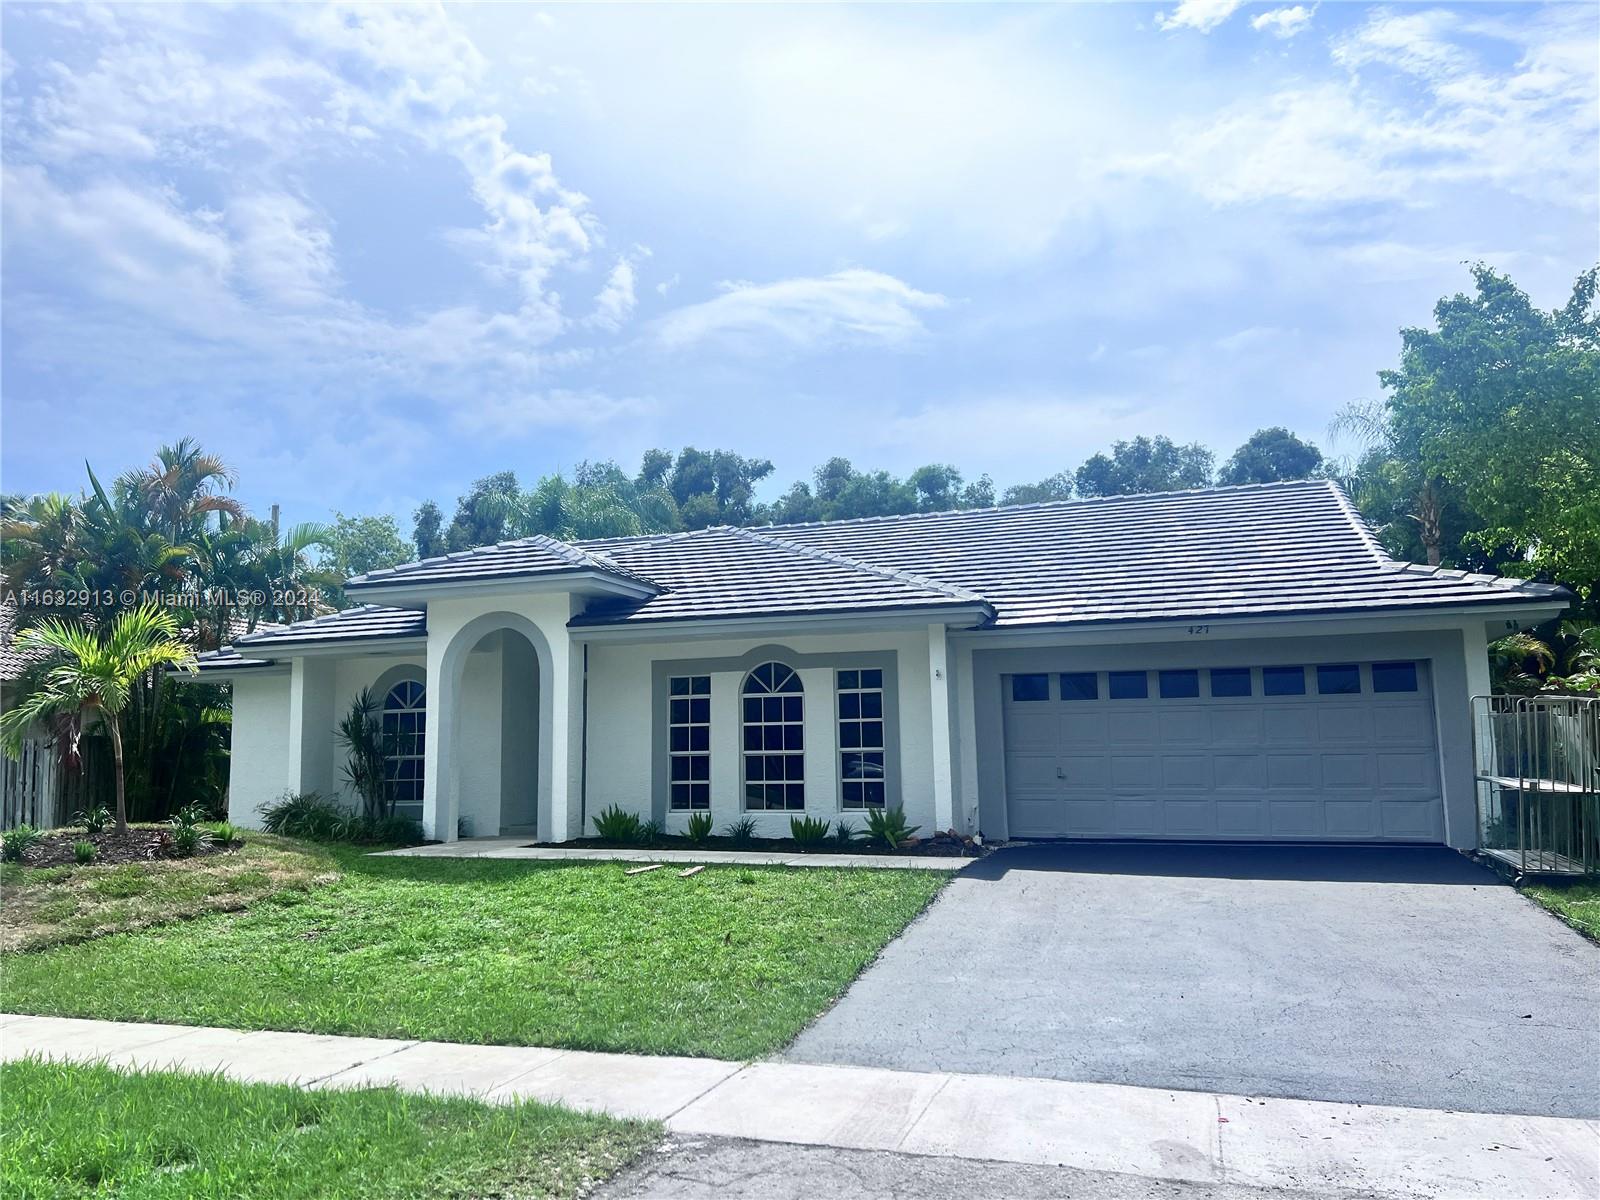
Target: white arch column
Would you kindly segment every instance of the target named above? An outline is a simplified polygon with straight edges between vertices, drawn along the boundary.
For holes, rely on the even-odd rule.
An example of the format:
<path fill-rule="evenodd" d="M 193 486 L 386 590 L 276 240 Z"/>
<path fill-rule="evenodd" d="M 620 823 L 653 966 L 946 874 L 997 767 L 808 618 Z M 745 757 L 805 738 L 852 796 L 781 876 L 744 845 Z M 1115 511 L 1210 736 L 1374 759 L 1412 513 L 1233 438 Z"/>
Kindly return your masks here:
<path fill-rule="evenodd" d="M 445 603 L 430 605 L 426 710 L 423 818 L 425 836 L 446 843 L 457 839 L 462 797 L 460 793 L 463 690 L 468 655 L 485 636 L 503 629 L 522 636 L 532 645 L 538 665 L 537 742 L 538 837 L 562 841 L 572 835 L 569 796 L 576 794 L 571 783 L 576 765 L 570 751 L 572 726 L 577 715 L 572 706 L 571 654 L 563 617 L 558 638 L 548 637 L 542 623 L 517 611 L 472 609 Z"/>

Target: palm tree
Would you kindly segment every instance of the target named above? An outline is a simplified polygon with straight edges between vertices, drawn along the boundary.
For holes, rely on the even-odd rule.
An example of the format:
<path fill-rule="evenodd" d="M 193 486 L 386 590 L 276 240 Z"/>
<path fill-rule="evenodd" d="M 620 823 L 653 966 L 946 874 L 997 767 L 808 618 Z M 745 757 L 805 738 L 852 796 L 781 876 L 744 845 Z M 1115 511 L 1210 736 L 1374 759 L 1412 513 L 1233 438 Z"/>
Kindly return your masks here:
<path fill-rule="evenodd" d="M 1429 566 L 1440 566 L 1443 558 L 1444 480 L 1423 470 L 1415 448 L 1400 445 L 1384 402 L 1352 402 L 1340 410 L 1329 425 L 1329 436 L 1335 442 L 1348 437 L 1368 452 L 1343 481 L 1354 494 L 1358 505 L 1365 507 L 1368 472 L 1376 471 L 1384 478 L 1375 490 L 1395 490 L 1412 510 L 1408 515 L 1415 523 Z"/>
<path fill-rule="evenodd" d="M 34 722 L 66 716 L 71 722 L 71 740 L 74 750 L 86 715 L 98 718 L 107 728 L 113 750 L 116 786 L 116 827 L 118 834 L 127 834 L 127 812 L 120 714 L 127 705 L 137 681 L 148 672 L 171 666 L 195 672 L 195 661 L 190 649 L 178 640 L 178 627 L 170 612 L 150 600 L 119 614 L 104 634 L 66 620 L 51 619 L 18 634 L 16 645 L 24 650 L 39 649 L 60 653 L 66 660 L 48 671 L 40 687 L 14 708 L 0 716 L 0 739 L 8 756 L 19 757 L 27 728 Z"/>
<path fill-rule="evenodd" d="M 120 498 L 133 498 L 167 540 L 174 544 L 188 542 L 205 526 L 210 513 L 225 514 L 236 519 L 243 517 L 243 508 L 234 498 L 220 494 L 235 484 L 235 473 L 216 455 L 204 452 L 192 438 L 181 438 L 176 444 L 160 448 L 150 466 L 123 474 L 115 485 Z"/>

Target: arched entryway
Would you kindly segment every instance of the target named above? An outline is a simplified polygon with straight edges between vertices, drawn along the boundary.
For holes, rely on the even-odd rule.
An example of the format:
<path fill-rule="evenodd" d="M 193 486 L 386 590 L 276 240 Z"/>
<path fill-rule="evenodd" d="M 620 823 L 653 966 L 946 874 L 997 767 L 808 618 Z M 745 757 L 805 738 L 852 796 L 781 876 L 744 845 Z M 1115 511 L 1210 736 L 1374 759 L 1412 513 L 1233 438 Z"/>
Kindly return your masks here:
<path fill-rule="evenodd" d="M 439 728 L 430 740 L 437 761 L 425 765 L 424 825 L 430 836 L 444 842 L 459 837 L 489 837 L 511 834 L 548 838 L 549 805 L 541 802 L 550 791 L 550 651 L 542 632 L 529 619 L 513 613 L 490 613 L 470 621 L 454 634 L 445 650 L 427 706 L 429 720 Z"/>

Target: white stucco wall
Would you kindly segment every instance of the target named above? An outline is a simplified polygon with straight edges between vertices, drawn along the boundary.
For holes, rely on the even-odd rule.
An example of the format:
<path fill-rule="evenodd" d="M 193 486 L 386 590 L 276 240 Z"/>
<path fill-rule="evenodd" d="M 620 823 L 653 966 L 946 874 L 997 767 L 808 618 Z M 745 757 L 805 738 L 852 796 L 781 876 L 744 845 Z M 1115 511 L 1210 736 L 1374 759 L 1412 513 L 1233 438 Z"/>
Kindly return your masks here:
<path fill-rule="evenodd" d="M 242 674 L 232 683 L 232 726 L 228 804 L 228 820 L 244 828 L 261 828 L 260 808 L 282 796 L 288 787 L 289 675 L 285 673 L 253 675 Z"/>
<path fill-rule="evenodd" d="M 589 647 L 587 834 L 593 834 L 592 817 L 613 804 L 648 819 L 652 813 L 654 720 L 652 695 L 654 664 L 741 657 L 761 646 L 779 646 L 803 655 L 897 651 L 899 757 L 890 769 L 899 771 L 901 800 L 909 821 L 931 834 L 935 823 L 933 743 L 928 636 L 924 630 L 897 632 L 700 640 L 625 645 L 596 643 Z M 742 802 L 740 694 L 744 671 L 711 672 L 711 812 L 716 829 L 748 815 L 756 820 L 760 836 L 788 837 L 791 812 L 745 812 Z M 842 817 L 864 828 L 864 813 L 839 809 L 837 711 L 834 668 L 818 665 L 799 668 L 806 701 L 806 815 L 835 820 Z M 668 832 L 683 832 L 690 814 L 670 811 L 666 818 Z"/>

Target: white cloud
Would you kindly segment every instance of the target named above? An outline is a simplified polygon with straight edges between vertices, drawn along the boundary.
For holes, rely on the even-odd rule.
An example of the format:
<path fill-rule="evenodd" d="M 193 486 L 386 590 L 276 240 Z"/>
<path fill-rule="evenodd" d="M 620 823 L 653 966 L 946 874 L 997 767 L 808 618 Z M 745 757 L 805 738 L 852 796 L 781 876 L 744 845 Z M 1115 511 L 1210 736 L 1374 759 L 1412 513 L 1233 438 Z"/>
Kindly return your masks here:
<path fill-rule="evenodd" d="M 1258 32 L 1265 32 L 1281 39 L 1290 39 L 1308 27 L 1313 15 L 1312 10 L 1298 4 L 1294 6 L 1270 10 L 1251 19 L 1251 27 Z"/>
<path fill-rule="evenodd" d="M 588 322 L 597 327 L 614 331 L 619 330 L 631 315 L 637 303 L 636 290 L 636 272 L 633 263 L 628 258 L 620 258 L 614 266 L 596 299 L 595 309 Z"/>
<path fill-rule="evenodd" d="M 790 279 L 768 284 L 723 283 L 723 293 L 714 299 L 675 310 L 656 322 L 655 333 L 659 344 L 674 350 L 715 337 L 766 335 L 800 348 L 814 348 L 830 344 L 872 342 L 897 346 L 914 340 L 927 332 L 919 312 L 946 306 L 945 297 L 915 289 L 890 275 L 863 269 L 846 269 L 824 277 Z"/>
<path fill-rule="evenodd" d="M 1170 15 L 1158 12 L 1155 17 L 1156 25 L 1163 30 L 1190 28 L 1207 33 L 1227 21 L 1242 4 L 1244 0 L 1182 0 Z"/>
<path fill-rule="evenodd" d="M 1600 98 L 1593 61 L 1592 20 L 1585 11 L 1558 8 L 1528 21 L 1502 25 L 1471 21 L 1448 11 L 1380 12 L 1333 44 L 1334 61 L 1348 70 L 1346 78 L 1294 84 L 1270 94 L 1239 99 L 1210 116 L 1185 118 L 1174 127 L 1167 146 L 1152 154 L 1121 158 L 1114 171 L 1174 176 L 1217 206 L 1285 199 L 1305 203 L 1385 202 L 1403 205 L 1428 205 L 1433 189 L 1488 184 L 1542 201 L 1593 208 Z M 1494 66 L 1473 44 L 1489 38 L 1516 56 L 1510 66 Z M 1404 75 L 1410 85 L 1396 90 L 1383 75 Z M 1425 103 L 1415 103 L 1416 86 L 1423 88 Z"/>
<path fill-rule="evenodd" d="M 305 308 L 327 303 L 339 285 L 332 252 L 332 232 L 301 198 L 282 192 L 242 196 L 229 204 L 225 219 L 234 237 L 234 265 L 241 295 L 288 307 Z"/>

